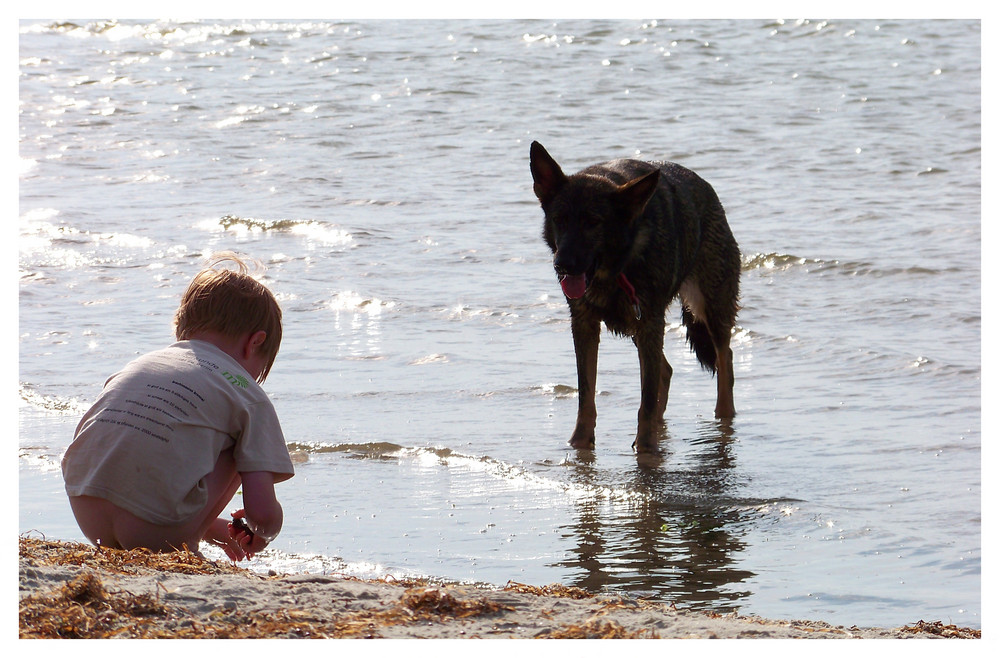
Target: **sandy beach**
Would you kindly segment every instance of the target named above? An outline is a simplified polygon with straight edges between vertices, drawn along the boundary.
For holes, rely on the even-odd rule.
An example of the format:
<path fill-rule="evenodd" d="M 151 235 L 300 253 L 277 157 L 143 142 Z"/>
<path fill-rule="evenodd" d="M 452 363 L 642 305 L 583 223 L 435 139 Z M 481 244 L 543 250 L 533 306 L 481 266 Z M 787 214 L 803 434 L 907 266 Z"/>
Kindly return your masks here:
<path fill-rule="evenodd" d="M 335 575 L 260 575 L 230 563 L 209 561 L 190 553 L 156 555 L 142 550 L 118 551 L 79 544 L 20 537 L 19 542 L 19 638 L 294 638 L 497 639 L 508 638 L 595 639 L 768 638 L 773 639 L 980 638 L 980 631 L 915 619 L 913 624 L 893 629 L 836 626 L 817 621 L 775 620 L 673 609 L 669 604 L 616 597 L 595 596 L 581 590 L 558 585 L 536 586 L 511 582 L 501 590 L 426 581 L 370 581 Z"/>

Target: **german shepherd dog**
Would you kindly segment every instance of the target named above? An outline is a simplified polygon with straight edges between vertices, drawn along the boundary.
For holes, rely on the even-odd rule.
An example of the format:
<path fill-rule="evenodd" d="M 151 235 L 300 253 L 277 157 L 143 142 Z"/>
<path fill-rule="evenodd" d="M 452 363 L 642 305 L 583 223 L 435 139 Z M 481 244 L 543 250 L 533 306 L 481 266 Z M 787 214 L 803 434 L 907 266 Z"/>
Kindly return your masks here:
<path fill-rule="evenodd" d="M 672 370 L 663 353 L 666 308 L 678 295 L 683 302 L 682 321 L 687 330 L 687 339 L 701 365 L 717 376 L 716 418 L 731 419 L 734 415 L 731 334 L 739 307 L 740 252 L 714 188 L 693 172 L 675 163 L 621 159 L 594 165 L 568 177 L 539 143 L 531 143 L 530 162 L 534 190 L 544 214 L 543 238 L 554 255 L 554 268 L 569 306 L 578 373 L 579 406 L 576 424 L 569 444 L 576 449 L 594 449 L 597 412 L 595 398 L 599 340 L 602 320 L 610 332 L 633 339 L 640 361 L 641 397 L 634 451 L 654 453 L 667 402 Z"/>

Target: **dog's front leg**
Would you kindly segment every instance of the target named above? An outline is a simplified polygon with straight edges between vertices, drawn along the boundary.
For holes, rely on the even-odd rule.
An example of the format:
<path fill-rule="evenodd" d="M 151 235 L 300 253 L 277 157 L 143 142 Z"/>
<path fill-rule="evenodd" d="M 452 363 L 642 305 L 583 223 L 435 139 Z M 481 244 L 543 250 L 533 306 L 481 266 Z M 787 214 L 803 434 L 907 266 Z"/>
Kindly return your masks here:
<path fill-rule="evenodd" d="M 662 322 L 658 324 L 650 321 L 634 339 L 638 352 L 640 364 L 641 398 L 638 414 L 638 424 L 636 438 L 632 448 L 639 453 L 658 451 L 659 430 L 663 422 L 663 413 L 666 405 L 671 369 L 663 353 L 663 332 L 665 328 Z"/>
<path fill-rule="evenodd" d="M 570 446 L 577 449 L 595 449 L 595 432 L 597 412 L 595 399 L 600 333 L 600 320 L 581 314 L 573 313 L 571 326 L 577 363 L 579 405 L 575 429 L 569 442 Z"/>
<path fill-rule="evenodd" d="M 665 356 L 661 354 L 661 380 L 658 398 L 656 417 L 662 420 L 668 402 L 669 388 L 673 370 Z"/>

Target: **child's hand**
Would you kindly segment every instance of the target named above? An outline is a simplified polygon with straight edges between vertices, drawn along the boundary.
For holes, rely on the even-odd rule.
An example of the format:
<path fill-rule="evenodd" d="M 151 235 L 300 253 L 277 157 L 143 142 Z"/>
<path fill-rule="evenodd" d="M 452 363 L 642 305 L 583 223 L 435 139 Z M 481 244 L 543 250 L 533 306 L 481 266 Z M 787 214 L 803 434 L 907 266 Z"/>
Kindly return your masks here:
<path fill-rule="evenodd" d="M 269 543 L 266 539 L 255 534 L 249 527 L 246 522 L 246 513 L 244 509 L 240 509 L 231 513 L 233 519 L 229 526 L 229 534 L 236 543 L 240 550 L 245 553 L 247 558 L 251 558 Z"/>
<path fill-rule="evenodd" d="M 232 529 L 232 533 L 234 536 L 238 536 L 242 533 L 246 534 L 253 535 L 246 523 L 245 519 L 242 517 L 234 517 L 230 525 Z"/>
<path fill-rule="evenodd" d="M 228 525 L 228 531 L 229 535 L 239 548 L 249 558 L 253 556 L 248 550 L 253 541 L 254 535 L 247 525 L 245 519 L 246 514 L 244 509 L 240 509 L 231 513 L 232 521 Z"/>
<path fill-rule="evenodd" d="M 239 561 L 248 557 L 245 551 L 234 537 L 229 529 L 231 526 L 225 519 L 219 518 L 214 520 L 208 531 L 205 535 L 203 539 L 208 542 L 223 549 L 232 561 Z"/>

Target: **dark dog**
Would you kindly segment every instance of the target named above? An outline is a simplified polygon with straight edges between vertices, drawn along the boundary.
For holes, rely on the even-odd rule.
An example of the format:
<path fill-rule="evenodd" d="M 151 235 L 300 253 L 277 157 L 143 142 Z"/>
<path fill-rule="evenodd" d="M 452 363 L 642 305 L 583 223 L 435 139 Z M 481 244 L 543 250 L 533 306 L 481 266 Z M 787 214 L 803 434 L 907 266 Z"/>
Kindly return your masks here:
<path fill-rule="evenodd" d="M 714 188 L 690 170 L 673 163 L 653 163 L 624 159 L 594 165 L 568 177 L 539 143 L 531 143 L 530 165 L 535 191 L 545 215 L 543 236 L 554 255 L 554 267 L 569 305 L 578 372 L 579 410 L 570 445 L 579 449 L 593 449 L 595 444 L 597 360 L 601 321 L 615 334 L 631 337 L 639 353 L 641 388 L 637 435 L 633 447 L 638 452 L 655 451 L 666 405 L 672 370 L 663 353 L 666 308 L 679 295 L 683 302 L 682 320 L 687 329 L 687 339 L 702 366 L 717 375 L 716 418 L 728 419 L 734 417 L 732 352 L 729 343 L 738 309 L 740 254 Z"/>

